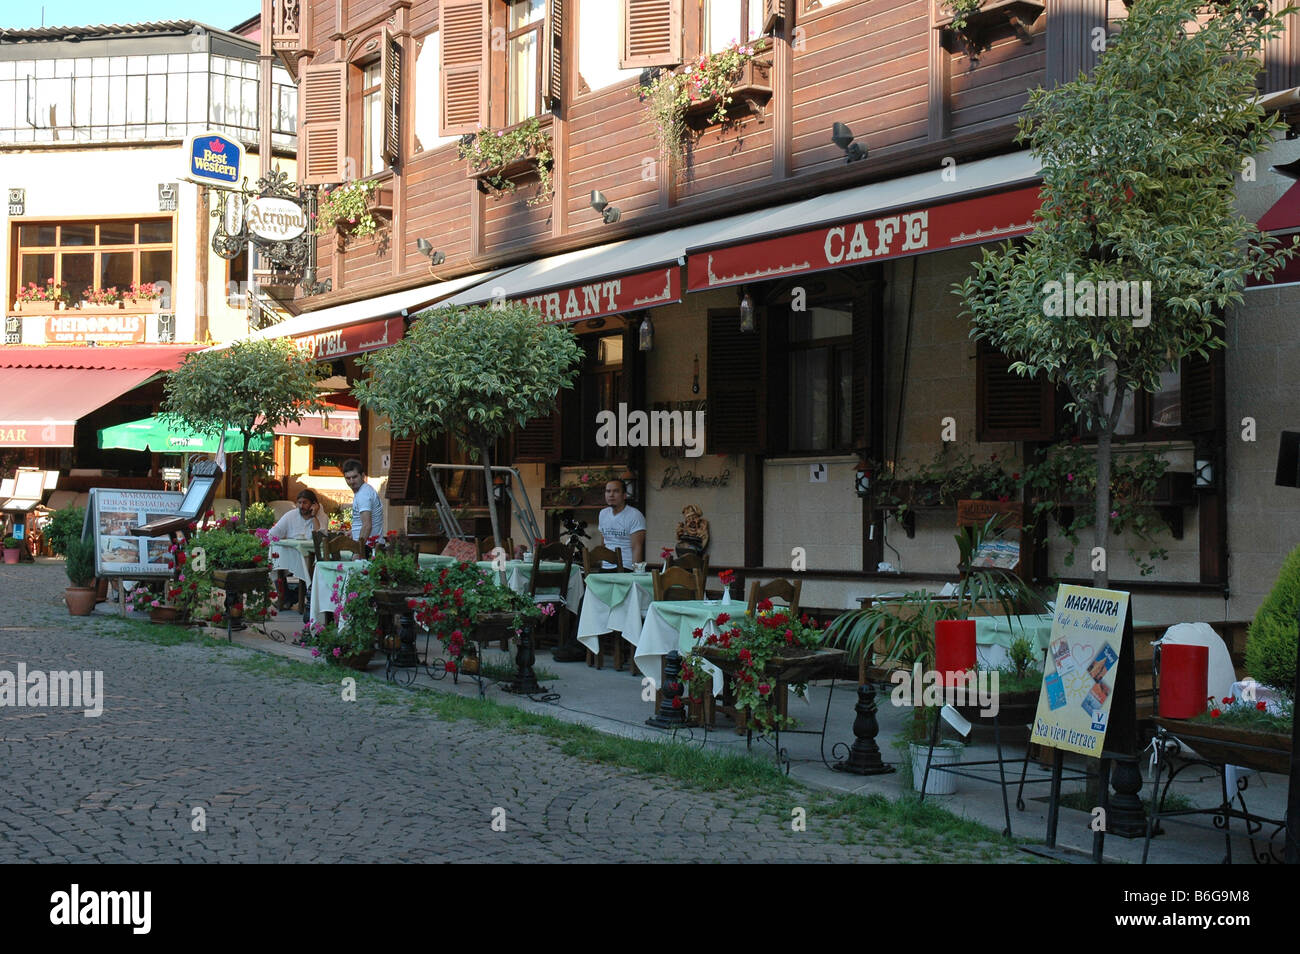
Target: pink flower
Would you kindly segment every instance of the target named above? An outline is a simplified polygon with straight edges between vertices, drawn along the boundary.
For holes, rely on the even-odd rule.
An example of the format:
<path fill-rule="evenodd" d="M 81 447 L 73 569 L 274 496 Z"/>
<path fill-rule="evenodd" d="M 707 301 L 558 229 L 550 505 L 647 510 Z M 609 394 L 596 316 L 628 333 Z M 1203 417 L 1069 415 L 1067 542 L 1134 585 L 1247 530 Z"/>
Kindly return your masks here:
<path fill-rule="evenodd" d="M 1072 473 L 1067 473 L 1066 477 L 1067 481 L 1073 482 L 1074 478 L 1074 474 Z"/>
<path fill-rule="evenodd" d="M 341 647 L 333 647 L 332 654 L 334 658 L 339 658 L 341 655 Z"/>
<path fill-rule="evenodd" d="M 314 657 L 319 657 L 321 654 L 318 648 L 313 647 L 310 654 Z"/>

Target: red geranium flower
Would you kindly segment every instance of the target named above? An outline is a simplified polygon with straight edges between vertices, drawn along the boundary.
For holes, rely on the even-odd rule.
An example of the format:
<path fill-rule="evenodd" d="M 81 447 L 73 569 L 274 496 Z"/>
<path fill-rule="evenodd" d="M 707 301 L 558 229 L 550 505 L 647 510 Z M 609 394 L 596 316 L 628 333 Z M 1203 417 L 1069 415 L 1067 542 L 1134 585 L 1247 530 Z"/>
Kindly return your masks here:
<path fill-rule="evenodd" d="M 758 611 L 771 611 L 773 608 L 773 602 L 769 599 L 764 599 L 758 602 L 757 607 Z"/>
<path fill-rule="evenodd" d="M 1222 702 L 1225 704 L 1231 704 L 1235 701 L 1233 696 L 1229 696 L 1227 697 L 1223 697 Z"/>
<path fill-rule="evenodd" d="M 1259 711 L 1266 711 L 1267 709 L 1266 703 L 1262 701 L 1256 702 L 1256 709 Z"/>
<path fill-rule="evenodd" d="M 672 707 L 675 709 L 681 709 L 683 704 L 681 697 L 674 697 L 672 701 Z"/>
<path fill-rule="evenodd" d="M 758 685 L 758 691 L 760 695 L 767 695 L 770 691 L 770 685 L 766 683 Z"/>
<path fill-rule="evenodd" d="M 717 616 L 716 621 L 717 625 L 722 625 L 729 621 L 731 617 L 728 613 L 722 613 Z"/>
<path fill-rule="evenodd" d="M 1218 708 L 1214 708 L 1210 713 L 1213 718 L 1218 718 L 1222 715 L 1222 711 Z"/>

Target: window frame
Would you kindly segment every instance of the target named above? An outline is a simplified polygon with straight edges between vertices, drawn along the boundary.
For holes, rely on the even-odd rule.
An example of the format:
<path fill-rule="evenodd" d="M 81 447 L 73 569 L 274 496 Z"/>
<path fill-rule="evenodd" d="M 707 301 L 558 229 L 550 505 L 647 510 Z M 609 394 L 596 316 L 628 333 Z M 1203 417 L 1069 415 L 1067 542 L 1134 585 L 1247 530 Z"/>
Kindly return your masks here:
<path fill-rule="evenodd" d="M 151 280 L 167 282 L 174 302 L 178 253 L 177 240 L 178 218 L 176 213 L 159 215 L 106 215 L 88 219 L 83 217 L 59 217 L 35 219 L 11 219 L 10 245 L 13 265 L 12 277 L 7 290 L 9 308 L 15 303 L 18 289 L 22 281 L 24 256 L 54 255 L 54 280 L 56 284 L 63 281 L 63 255 L 90 254 L 94 256 L 92 289 L 101 289 L 102 254 L 130 253 L 132 257 L 132 283 L 141 283 L 141 255 L 146 252 L 169 252 L 171 257 L 170 274 L 165 278 Z M 99 231 L 103 225 L 131 223 L 135 238 L 131 243 L 105 244 Z M 164 243 L 140 242 L 140 224 L 166 222 L 171 225 L 171 241 Z M 94 229 L 94 243 L 85 245 L 63 245 L 61 241 L 64 227 L 88 225 Z M 22 228 L 39 227 L 51 226 L 55 228 L 54 245 L 26 245 L 22 243 Z M 153 304 L 125 301 L 122 311 L 126 313 L 151 313 L 154 309 Z M 79 298 L 69 299 L 69 304 L 75 305 Z M 129 284 L 124 291 L 129 292 Z"/>
<path fill-rule="evenodd" d="M 789 323 L 793 313 L 786 310 L 787 332 L 786 348 L 787 356 L 787 414 L 784 423 L 786 456 L 801 457 L 812 454 L 850 455 L 854 453 L 853 416 L 853 334 L 854 302 L 850 299 L 838 300 L 832 299 L 810 304 L 805 314 L 819 308 L 841 312 L 849 319 L 850 334 L 798 341 L 789 338 Z M 830 351 L 826 383 L 828 396 L 828 446 L 823 448 L 813 447 L 795 447 L 793 434 L 794 412 L 796 398 L 793 363 L 796 353 L 817 351 L 823 349 Z M 843 376 L 843 361 L 847 361 L 850 389 L 847 407 L 838 400 L 839 384 Z M 841 429 L 847 421 L 849 431 L 846 444 L 839 445 Z"/>
<path fill-rule="evenodd" d="M 318 448 L 318 444 L 331 445 L 357 445 L 359 441 L 345 441 L 326 438 L 310 437 L 305 439 L 308 443 L 308 476 L 339 477 L 343 476 L 341 467 L 325 466 L 317 466 L 317 455 L 318 449 L 328 450 L 328 448 Z M 344 461 L 350 459 L 363 459 L 359 447 L 352 447 L 342 453 Z"/>
<path fill-rule="evenodd" d="M 1134 410 L 1134 431 L 1130 434 L 1112 433 L 1113 444 L 1156 444 L 1193 439 L 1201 431 L 1182 419 L 1184 397 L 1185 369 L 1184 363 L 1180 361 L 1174 369 L 1179 378 L 1178 401 L 1180 416 L 1179 424 L 1166 427 L 1156 427 L 1151 422 L 1155 394 L 1140 389 L 1133 392 Z M 1075 431 L 1082 441 L 1094 442 L 1097 438 L 1097 430 L 1080 423 Z"/>
<path fill-rule="evenodd" d="M 358 180 L 370 179 L 392 171 L 382 154 L 382 143 L 384 116 L 382 59 L 376 55 L 350 64 L 349 77 L 349 109 L 355 109 L 361 120 L 356 125 L 355 151 L 349 151 L 357 160 Z M 375 121 L 379 124 L 379 130 L 370 130 L 371 120 L 367 107 L 371 98 L 377 101 L 379 114 Z M 379 137 L 378 153 L 372 157 L 367 154 L 376 133 Z M 372 68 L 377 72 L 377 83 L 367 87 L 367 74 Z M 371 165 L 377 159 L 379 169 L 370 169 Z"/>
<path fill-rule="evenodd" d="M 546 3 L 542 2 L 542 17 L 535 22 L 511 31 L 509 26 L 510 10 L 516 5 L 535 2 L 533 0 L 504 0 L 505 50 L 499 51 L 504 93 L 502 107 L 502 120 L 505 128 L 511 128 L 534 118 L 540 118 L 546 111 L 543 99 L 543 77 L 546 29 L 548 12 Z M 510 111 L 514 101 L 512 87 L 514 72 L 512 48 L 514 41 L 530 33 L 534 33 L 535 53 L 534 74 L 535 92 L 532 114 L 511 120 Z"/>

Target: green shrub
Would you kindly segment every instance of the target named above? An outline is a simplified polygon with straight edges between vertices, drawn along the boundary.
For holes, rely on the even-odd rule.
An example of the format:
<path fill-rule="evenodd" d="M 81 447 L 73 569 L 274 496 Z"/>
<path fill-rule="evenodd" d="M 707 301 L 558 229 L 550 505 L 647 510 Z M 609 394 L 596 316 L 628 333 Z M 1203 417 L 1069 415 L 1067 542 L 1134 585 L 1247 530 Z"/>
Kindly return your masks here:
<path fill-rule="evenodd" d="M 65 570 L 72 587 L 88 588 L 93 583 L 95 576 L 95 546 L 93 540 L 83 540 L 78 536 L 67 542 L 65 553 Z"/>
<path fill-rule="evenodd" d="M 1288 556 L 1283 563 L 1274 587 L 1258 611 L 1248 631 L 1245 662 L 1248 672 L 1255 680 L 1284 692 L 1288 697 L 1293 695 L 1296 673 L 1297 629 L 1297 610 L 1300 606 L 1300 547 L 1296 547 Z"/>
<path fill-rule="evenodd" d="M 21 548 L 21 541 L 12 536 L 5 536 L 3 539 L 3 547 L 6 549 L 17 549 Z"/>
<path fill-rule="evenodd" d="M 47 529 L 47 537 L 51 551 L 56 555 L 65 555 L 70 541 L 81 538 L 85 515 L 85 508 L 73 506 L 61 509 L 53 514 Z"/>
<path fill-rule="evenodd" d="M 246 509 L 244 518 L 239 524 L 244 530 L 270 529 L 277 521 L 274 511 L 266 503 L 260 502 L 249 503 Z M 238 507 L 230 509 L 225 515 L 226 519 L 238 522 L 239 512 Z"/>

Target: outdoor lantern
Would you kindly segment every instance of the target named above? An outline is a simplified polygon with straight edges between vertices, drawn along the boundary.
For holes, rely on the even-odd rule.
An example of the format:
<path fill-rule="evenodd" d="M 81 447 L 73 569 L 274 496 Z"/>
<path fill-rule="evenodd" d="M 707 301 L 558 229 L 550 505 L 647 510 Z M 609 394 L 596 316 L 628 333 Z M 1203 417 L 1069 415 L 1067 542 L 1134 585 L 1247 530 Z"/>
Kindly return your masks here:
<path fill-rule="evenodd" d="M 832 142 L 846 153 L 846 163 L 850 163 L 867 157 L 868 153 L 867 149 L 858 143 L 854 142 L 854 136 L 849 127 L 841 122 L 834 122 L 832 129 Z"/>
<path fill-rule="evenodd" d="M 598 190 L 592 190 L 589 202 L 591 208 L 600 213 L 605 224 L 613 224 L 621 219 L 621 211 L 617 208 L 609 205 L 608 199 Z"/>
<path fill-rule="evenodd" d="M 1213 461 L 1208 458 L 1202 458 L 1198 456 L 1195 462 L 1195 486 L 1198 488 L 1210 488 L 1214 486 Z"/>
<path fill-rule="evenodd" d="M 654 328 L 648 313 L 643 316 L 639 329 L 639 350 L 643 352 L 648 352 L 653 350 L 654 340 Z"/>
<path fill-rule="evenodd" d="M 739 330 L 743 333 L 750 333 L 755 330 L 754 309 L 753 301 L 751 296 L 746 289 L 741 299 L 739 307 L 740 321 Z"/>
<path fill-rule="evenodd" d="M 869 465 L 865 462 L 859 462 L 855 471 L 855 490 L 858 496 L 864 498 L 869 495 L 872 475 L 872 471 Z"/>

